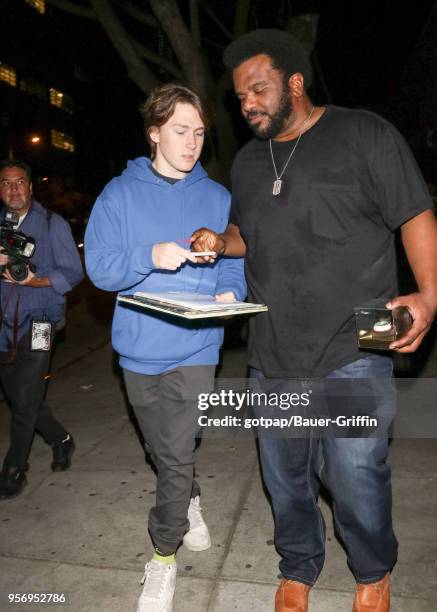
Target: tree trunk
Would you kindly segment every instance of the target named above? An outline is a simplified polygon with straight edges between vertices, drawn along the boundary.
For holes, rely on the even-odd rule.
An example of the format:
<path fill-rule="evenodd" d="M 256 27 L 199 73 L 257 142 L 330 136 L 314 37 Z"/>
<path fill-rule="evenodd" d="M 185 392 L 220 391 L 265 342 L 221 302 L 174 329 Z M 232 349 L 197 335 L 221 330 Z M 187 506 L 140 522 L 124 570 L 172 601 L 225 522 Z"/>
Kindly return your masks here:
<path fill-rule="evenodd" d="M 247 30 L 248 19 L 251 0 L 238 0 L 235 12 L 234 21 L 234 37 L 237 38 L 246 32 Z"/>
<path fill-rule="evenodd" d="M 151 7 L 167 36 L 171 44 L 175 54 L 181 66 L 188 84 L 194 88 L 206 99 L 208 96 L 208 72 L 199 49 L 194 43 L 189 31 L 184 22 L 181 16 L 177 5 L 174 0 L 149 0 Z"/>
<path fill-rule="evenodd" d="M 122 58 L 127 68 L 129 76 L 142 91 L 147 94 L 159 83 L 153 74 L 146 66 L 136 48 L 133 41 L 128 33 L 124 28 L 110 4 L 108 0 L 89 0 L 93 9 L 114 46 Z"/>

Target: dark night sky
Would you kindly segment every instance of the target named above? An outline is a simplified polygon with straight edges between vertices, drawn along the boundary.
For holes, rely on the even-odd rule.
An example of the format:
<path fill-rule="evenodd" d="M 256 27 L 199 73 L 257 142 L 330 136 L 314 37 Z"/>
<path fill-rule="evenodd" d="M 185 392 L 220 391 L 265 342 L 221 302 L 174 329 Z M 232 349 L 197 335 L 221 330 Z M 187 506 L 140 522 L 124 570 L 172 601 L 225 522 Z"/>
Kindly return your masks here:
<path fill-rule="evenodd" d="M 414 47 L 433 2 L 425 2 L 409 3 L 383 1 L 379 2 L 349 2 L 344 4 L 345 11 L 337 3 L 324 2 L 319 25 L 319 34 L 316 49 L 326 74 L 335 102 L 346 105 L 357 106 L 382 102 L 394 94 L 406 62 Z"/>
<path fill-rule="evenodd" d="M 258 27 L 280 27 L 284 24 L 286 16 L 312 12 L 320 14 L 316 51 L 334 102 L 341 105 L 360 106 L 383 102 L 387 97 L 393 94 L 409 55 L 412 51 L 434 1 L 425 1 L 412 3 L 384 0 L 375 1 L 351 0 L 345 2 L 306 0 L 291 1 L 283 0 L 252 0 L 252 22 Z M 96 23 L 79 18 L 62 16 L 58 11 L 55 17 L 59 24 L 58 34 L 60 40 L 65 40 L 66 30 L 62 25 L 69 22 L 69 32 L 72 37 L 69 54 L 83 63 L 98 82 L 105 82 L 111 89 L 112 95 L 120 99 L 127 109 L 143 97 L 134 86 L 126 88 L 126 70 L 102 29 Z M 220 64 L 220 46 L 226 46 L 226 38 L 217 32 L 209 19 L 204 16 L 202 26 L 209 39 L 217 43 L 217 48 L 206 45 L 210 60 L 215 64 Z M 232 18 L 233 3 L 224 3 L 220 0 L 210 1 L 209 5 L 217 7 L 216 11 L 224 20 Z"/>
<path fill-rule="evenodd" d="M 251 27 L 284 27 L 288 16 L 310 13 L 320 13 L 317 41 L 315 51 L 334 104 L 355 107 L 368 107 L 384 114 L 384 109 L 399 97 L 402 74 L 434 2 L 426 1 L 412 3 L 384 0 L 351 0 L 344 2 L 316 0 L 251 0 Z M 60 51 L 51 54 L 59 72 L 66 59 L 81 66 L 92 84 L 88 89 L 88 121 L 94 132 L 99 151 L 107 152 L 114 161 L 110 170 L 113 174 L 119 171 L 127 159 L 143 153 L 145 149 L 138 107 L 144 96 L 129 79 L 124 65 L 98 22 L 72 16 L 50 8 L 40 22 L 48 30 L 39 32 L 37 45 Z M 208 40 L 205 50 L 211 63 L 220 72 L 222 50 L 228 41 L 215 27 L 202 11 L 201 27 Z M 29 45 L 29 62 L 31 62 L 35 41 L 25 33 L 26 24 L 17 22 L 6 27 L 4 18 L 0 27 L 0 37 L 9 37 L 13 46 L 16 28 L 23 28 L 19 45 Z M 231 30 L 235 3 L 221 0 L 209 0 L 209 4 Z M 9 20 L 12 24 L 14 8 L 23 0 L 2 0 L 2 13 L 7 5 L 10 9 Z M 317 102 L 326 102 L 319 89 Z M 185 0 L 179 3 L 183 11 L 189 4 Z M 242 141 L 249 135 L 242 128 Z M 149 30 L 149 37 L 157 34 Z M 52 66 L 46 68 L 49 73 Z M 237 125 L 242 126 L 238 118 Z"/>

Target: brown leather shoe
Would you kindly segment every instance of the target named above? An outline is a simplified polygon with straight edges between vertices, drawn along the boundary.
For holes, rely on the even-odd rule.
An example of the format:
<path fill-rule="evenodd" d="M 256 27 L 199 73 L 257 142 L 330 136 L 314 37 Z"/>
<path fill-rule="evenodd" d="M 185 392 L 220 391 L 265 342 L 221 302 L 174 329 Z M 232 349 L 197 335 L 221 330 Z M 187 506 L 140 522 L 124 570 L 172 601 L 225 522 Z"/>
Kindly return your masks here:
<path fill-rule="evenodd" d="M 352 612 L 390 612 L 390 575 L 388 572 L 381 581 L 373 583 L 365 584 L 359 583 L 357 584 L 355 597 Z"/>
<path fill-rule="evenodd" d="M 311 587 L 305 584 L 292 580 L 282 579 L 277 590 L 275 598 L 275 612 L 308 612 L 308 600 L 309 592 Z"/>

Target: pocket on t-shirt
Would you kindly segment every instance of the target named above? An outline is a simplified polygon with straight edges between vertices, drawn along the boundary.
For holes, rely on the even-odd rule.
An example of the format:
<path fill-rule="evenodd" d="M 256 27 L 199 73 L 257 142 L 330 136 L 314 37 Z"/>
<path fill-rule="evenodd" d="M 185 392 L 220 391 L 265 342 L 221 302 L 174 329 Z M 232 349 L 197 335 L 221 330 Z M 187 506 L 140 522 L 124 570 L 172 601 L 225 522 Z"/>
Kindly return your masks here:
<path fill-rule="evenodd" d="M 360 226 L 360 211 L 362 199 L 362 193 L 356 184 L 340 184 L 317 182 L 312 182 L 310 190 L 310 214 L 311 228 L 314 235 L 334 240 L 343 240 L 359 232 Z"/>

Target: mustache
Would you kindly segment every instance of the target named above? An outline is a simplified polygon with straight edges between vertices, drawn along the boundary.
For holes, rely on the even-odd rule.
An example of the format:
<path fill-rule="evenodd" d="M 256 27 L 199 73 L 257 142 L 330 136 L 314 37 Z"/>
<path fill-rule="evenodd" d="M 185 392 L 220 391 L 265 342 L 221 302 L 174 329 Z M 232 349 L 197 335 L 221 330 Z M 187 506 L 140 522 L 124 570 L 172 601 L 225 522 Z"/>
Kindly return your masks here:
<path fill-rule="evenodd" d="M 261 116 L 266 116 L 270 117 L 271 116 L 267 113 L 262 111 L 257 111 L 251 110 L 246 113 L 246 119 L 248 120 Z"/>

